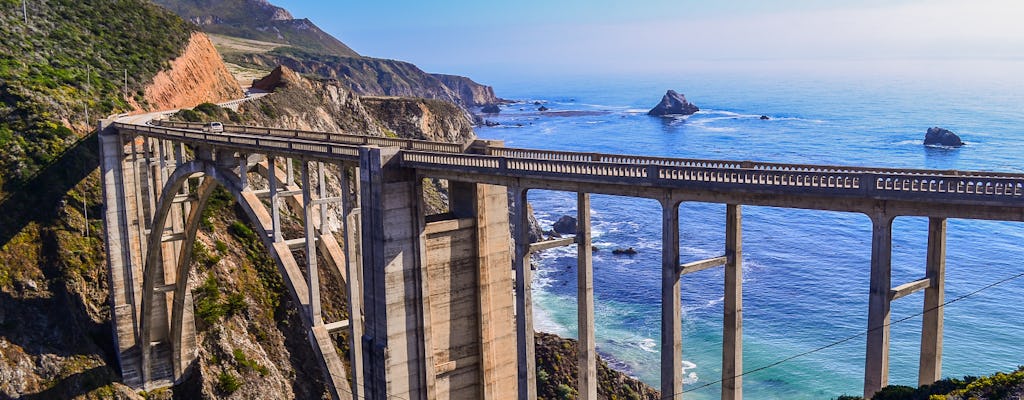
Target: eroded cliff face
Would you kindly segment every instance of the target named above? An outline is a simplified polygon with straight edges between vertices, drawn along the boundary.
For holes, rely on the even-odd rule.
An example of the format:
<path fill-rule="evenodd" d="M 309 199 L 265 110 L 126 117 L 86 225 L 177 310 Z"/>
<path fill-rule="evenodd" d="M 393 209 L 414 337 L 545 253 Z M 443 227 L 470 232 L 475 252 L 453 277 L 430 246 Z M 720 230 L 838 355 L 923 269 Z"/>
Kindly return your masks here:
<path fill-rule="evenodd" d="M 414 65 L 403 61 L 380 59 L 365 57 L 347 57 L 309 54 L 295 51 L 252 54 L 241 54 L 232 56 L 232 62 L 270 69 L 282 65 L 304 74 L 312 74 L 338 81 L 359 95 L 415 97 L 444 100 L 466 107 L 473 107 L 502 102 L 503 100 L 494 96 L 493 90 L 488 86 L 478 84 L 467 78 L 445 75 L 427 73 Z M 449 86 L 446 81 L 452 83 L 456 87 Z"/>
<path fill-rule="evenodd" d="M 371 115 L 385 127 L 386 133 L 393 134 L 397 137 L 456 143 L 464 143 L 475 139 L 475 134 L 472 128 L 472 123 L 458 107 L 451 103 L 445 101 L 430 99 L 394 97 L 363 97 L 362 102 Z"/>
<path fill-rule="evenodd" d="M 189 107 L 205 102 L 221 102 L 240 98 L 244 95 L 237 82 L 226 68 L 221 57 L 206 34 L 195 32 L 180 56 L 170 62 L 170 68 L 157 74 L 144 91 L 149 108 L 155 110 Z"/>

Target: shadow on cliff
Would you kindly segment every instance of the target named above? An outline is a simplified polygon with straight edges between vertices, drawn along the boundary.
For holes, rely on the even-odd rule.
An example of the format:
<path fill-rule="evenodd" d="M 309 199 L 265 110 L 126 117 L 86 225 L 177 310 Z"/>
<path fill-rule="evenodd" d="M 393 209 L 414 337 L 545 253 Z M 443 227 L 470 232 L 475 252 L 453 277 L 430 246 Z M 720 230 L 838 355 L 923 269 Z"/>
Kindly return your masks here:
<path fill-rule="evenodd" d="M 0 199 L 0 240 L 0 247 L 5 245 L 31 222 L 37 222 L 47 226 L 59 216 L 60 203 L 65 195 L 69 191 L 99 167 L 98 142 L 98 135 L 94 131 L 68 148 L 51 163 L 20 184 L 12 183 L 3 189 L 8 194 Z"/>
<path fill-rule="evenodd" d="M 112 373 L 110 369 L 105 367 L 96 367 L 69 376 L 60 380 L 57 384 L 45 390 L 31 394 L 26 394 L 19 399 L 24 400 L 45 400 L 52 399 L 73 398 L 87 394 L 95 390 L 108 385 L 116 381 L 116 377 Z"/>

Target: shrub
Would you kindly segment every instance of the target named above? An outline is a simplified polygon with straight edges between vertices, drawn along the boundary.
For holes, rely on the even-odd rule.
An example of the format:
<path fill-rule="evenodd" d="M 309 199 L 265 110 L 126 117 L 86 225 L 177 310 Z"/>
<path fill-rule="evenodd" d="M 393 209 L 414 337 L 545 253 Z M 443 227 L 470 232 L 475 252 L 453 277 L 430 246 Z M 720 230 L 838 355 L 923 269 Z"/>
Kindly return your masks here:
<path fill-rule="evenodd" d="M 257 239 L 256 234 L 245 224 L 239 221 L 234 221 L 228 228 L 229 232 L 234 235 L 240 239 L 252 240 Z"/>
<path fill-rule="evenodd" d="M 236 376 L 232 374 L 228 371 L 223 371 L 218 375 L 217 384 L 216 383 L 217 389 L 224 393 L 229 395 L 235 392 L 241 387 L 242 383 Z"/>

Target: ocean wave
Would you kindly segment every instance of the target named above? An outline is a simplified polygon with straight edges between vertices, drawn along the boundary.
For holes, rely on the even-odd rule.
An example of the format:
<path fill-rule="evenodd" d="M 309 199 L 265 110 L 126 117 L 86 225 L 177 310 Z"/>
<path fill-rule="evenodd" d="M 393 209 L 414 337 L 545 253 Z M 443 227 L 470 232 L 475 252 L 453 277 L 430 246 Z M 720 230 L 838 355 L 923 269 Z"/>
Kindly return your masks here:
<path fill-rule="evenodd" d="M 636 347 L 646 352 L 658 354 L 659 353 L 657 341 L 651 338 L 644 338 L 635 343 Z"/>
<path fill-rule="evenodd" d="M 699 381 L 699 377 L 695 372 L 691 372 L 687 373 L 688 370 L 695 369 L 698 367 L 695 363 L 686 360 L 682 360 L 682 366 L 681 366 L 683 378 L 683 383 L 688 385 L 693 384 Z"/>

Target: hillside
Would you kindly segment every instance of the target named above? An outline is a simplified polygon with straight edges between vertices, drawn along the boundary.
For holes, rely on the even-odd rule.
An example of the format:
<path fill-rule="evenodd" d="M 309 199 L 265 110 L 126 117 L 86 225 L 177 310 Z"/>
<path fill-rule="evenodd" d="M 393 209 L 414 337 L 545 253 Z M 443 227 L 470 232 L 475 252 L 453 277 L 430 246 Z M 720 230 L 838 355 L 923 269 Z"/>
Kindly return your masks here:
<path fill-rule="evenodd" d="M 288 45 L 319 53 L 358 57 L 360 55 L 340 41 L 323 31 L 307 19 L 296 19 L 286 10 L 272 5 L 264 0 L 230 0 L 222 1 L 200 0 L 154 0 L 155 3 L 168 9 L 210 33 Z"/>
<path fill-rule="evenodd" d="M 90 133 L 97 119 L 113 113 L 178 106 L 194 99 L 190 96 L 207 95 L 214 101 L 241 93 L 230 78 L 206 36 L 178 17 L 147 2 L 128 0 L 90 4 L 67 0 L 27 3 L 27 24 L 18 0 L 0 0 L 0 105 L 0 222 L 0 398 L 50 399 L 59 398 L 139 398 L 131 390 L 117 383 L 119 377 L 113 353 L 102 225 L 98 218 L 103 210 L 99 185 L 96 136 Z"/>
<path fill-rule="evenodd" d="M 503 102 L 489 86 L 479 84 L 468 78 L 450 75 L 428 73 L 407 62 L 374 58 L 361 56 L 339 40 L 325 33 L 308 19 L 295 20 L 288 11 L 270 4 L 264 0 L 232 0 L 223 2 L 204 0 L 155 0 L 162 6 L 197 24 L 206 32 L 225 36 L 218 43 L 218 48 L 234 71 L 258 70 L 267 73 L 279 65 L 284 65 L 298 72 L 337 80 L 359 95 L 405 96 L 444 100 L 468 108 Z M 232 38 L 258 41 L 243 42 Z"/>

